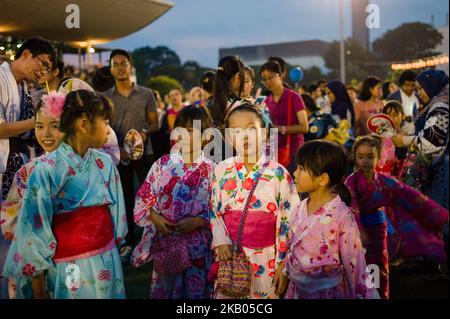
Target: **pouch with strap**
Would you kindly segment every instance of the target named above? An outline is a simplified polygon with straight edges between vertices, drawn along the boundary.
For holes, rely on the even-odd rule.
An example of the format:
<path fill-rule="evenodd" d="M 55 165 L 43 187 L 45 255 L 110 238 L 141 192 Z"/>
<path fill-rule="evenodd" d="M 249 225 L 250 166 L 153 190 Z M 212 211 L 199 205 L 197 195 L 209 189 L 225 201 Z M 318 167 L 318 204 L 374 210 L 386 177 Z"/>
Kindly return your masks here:
<path fill-rule="evenodd" d="M 232 260 L 219 261 L 219 268 L 217 277 L 216 290 L 217 291 L 224 295 L 236 298 L 240 298 L 248 296 L 250 294 L 252 281 L 252 266 L 242 247 L 242 235 L 246 217 L 250 203 L 257 185 L 264 170 L 268 164 L 268 160 L 257 174 L 256 179 L 249 193 L 242 215 L 238 230 L 238 234 L 237 241 L 235 245 Z"/>

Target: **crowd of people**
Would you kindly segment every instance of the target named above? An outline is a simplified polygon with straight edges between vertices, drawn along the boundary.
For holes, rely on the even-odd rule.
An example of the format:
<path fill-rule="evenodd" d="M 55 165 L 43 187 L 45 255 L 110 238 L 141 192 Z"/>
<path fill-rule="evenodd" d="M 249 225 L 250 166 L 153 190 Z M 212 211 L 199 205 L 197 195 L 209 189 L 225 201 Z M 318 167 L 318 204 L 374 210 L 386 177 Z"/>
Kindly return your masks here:
<path fill-rule="evenodd" d="M 122 264 L 129 263 L 136 267 L 153 261 L 150 295 L 155 299 L 221 299 L 244 298 L 329 299 L 340 298 L 389 299 L 389 267 L 412 257 L 433 261 L 445 273 L 448 261 L 448 116 L 449 112 L 448 77 L 444 72 L 431 69 L 420 72 L 404 71 L 396 84 L 369 75 L 360 87 L 348 86 L 338 80 L 317 82 L 299 92 L 286 83 L 286 62 L 280 57 L 270 57 L 259 71 L 263 89 L 256 92 L 255 71 L 236 55 L 220 58 L 216 71 L 206 71 L 195 88 L 186 93 L 174 88 L 163 98 L 157 91 L 138 85 L 132 77 L 133 62 L 127 50 L 111 51 L 109 66 L 98 70 L 89 83 L 66 75 L 63 62 L 51 43 L 43 38 L 32 38 L 22 44 L 13 61 L 0 64 L 0 171 L 1 175 L 0 297 L 16 299 L 126 298 Z M 29 82 L 38 83 L 42 89 L 28 90 Z M 379 272 L 367 273 L 368 266 L 374 266 Z"/>

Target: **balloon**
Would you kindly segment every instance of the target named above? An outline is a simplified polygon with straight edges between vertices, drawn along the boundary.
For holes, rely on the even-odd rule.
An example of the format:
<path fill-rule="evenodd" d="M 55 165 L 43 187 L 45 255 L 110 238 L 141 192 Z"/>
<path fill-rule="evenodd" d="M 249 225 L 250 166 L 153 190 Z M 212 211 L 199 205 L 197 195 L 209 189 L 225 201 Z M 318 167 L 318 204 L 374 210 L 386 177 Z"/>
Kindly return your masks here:
<path fill-rule="evenodd" d="M 304 73 L 301 67 L 299 66 L 291 68 L 291 69 L 289 73 L 290 78 L 292 82 L 296 83 L 302 81 L 304 74 Z"/>

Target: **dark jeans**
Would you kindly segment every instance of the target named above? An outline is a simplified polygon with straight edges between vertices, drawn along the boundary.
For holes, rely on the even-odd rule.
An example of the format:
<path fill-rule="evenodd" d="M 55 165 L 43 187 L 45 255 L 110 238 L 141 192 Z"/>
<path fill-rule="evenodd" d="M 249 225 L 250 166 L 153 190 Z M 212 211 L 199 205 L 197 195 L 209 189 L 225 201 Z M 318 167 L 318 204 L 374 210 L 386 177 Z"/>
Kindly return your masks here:
<path fill-rule="evenodd" d="M 127 218 L 128 232 L 126 238 L 126 245 L 130 245 L 135 246 L 137 242 L 137 225 L 134 223 L 133 212 L 135 200 L 135 196 L 138 190 L 135 187 L 135 181 L 134 176 L 136 172 L 138 178 L 139 186 L 140 187 L 144 181 L 154 161 L 154 155 L 144 155 L 141 159 L 130 162 L 127 166 L 120 164 L 118 166 L 123 191 Z"/>

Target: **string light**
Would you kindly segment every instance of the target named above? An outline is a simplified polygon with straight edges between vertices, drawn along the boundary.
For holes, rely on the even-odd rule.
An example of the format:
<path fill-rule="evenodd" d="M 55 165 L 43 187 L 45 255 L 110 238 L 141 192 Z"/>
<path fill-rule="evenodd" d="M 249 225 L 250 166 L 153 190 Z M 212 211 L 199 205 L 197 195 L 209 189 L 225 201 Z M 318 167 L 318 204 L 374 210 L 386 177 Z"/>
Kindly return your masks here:
<path fill-rule="evenodd" d="M 394 70 L 400 70 L 419 69 L 443 64 L 447 64 L 449 63 L 449 59 L 448 55 L 444 54 L 438 56 L 411 61 L 404 63 L 396 63 L 391 65 L 391 69 Z"/>

